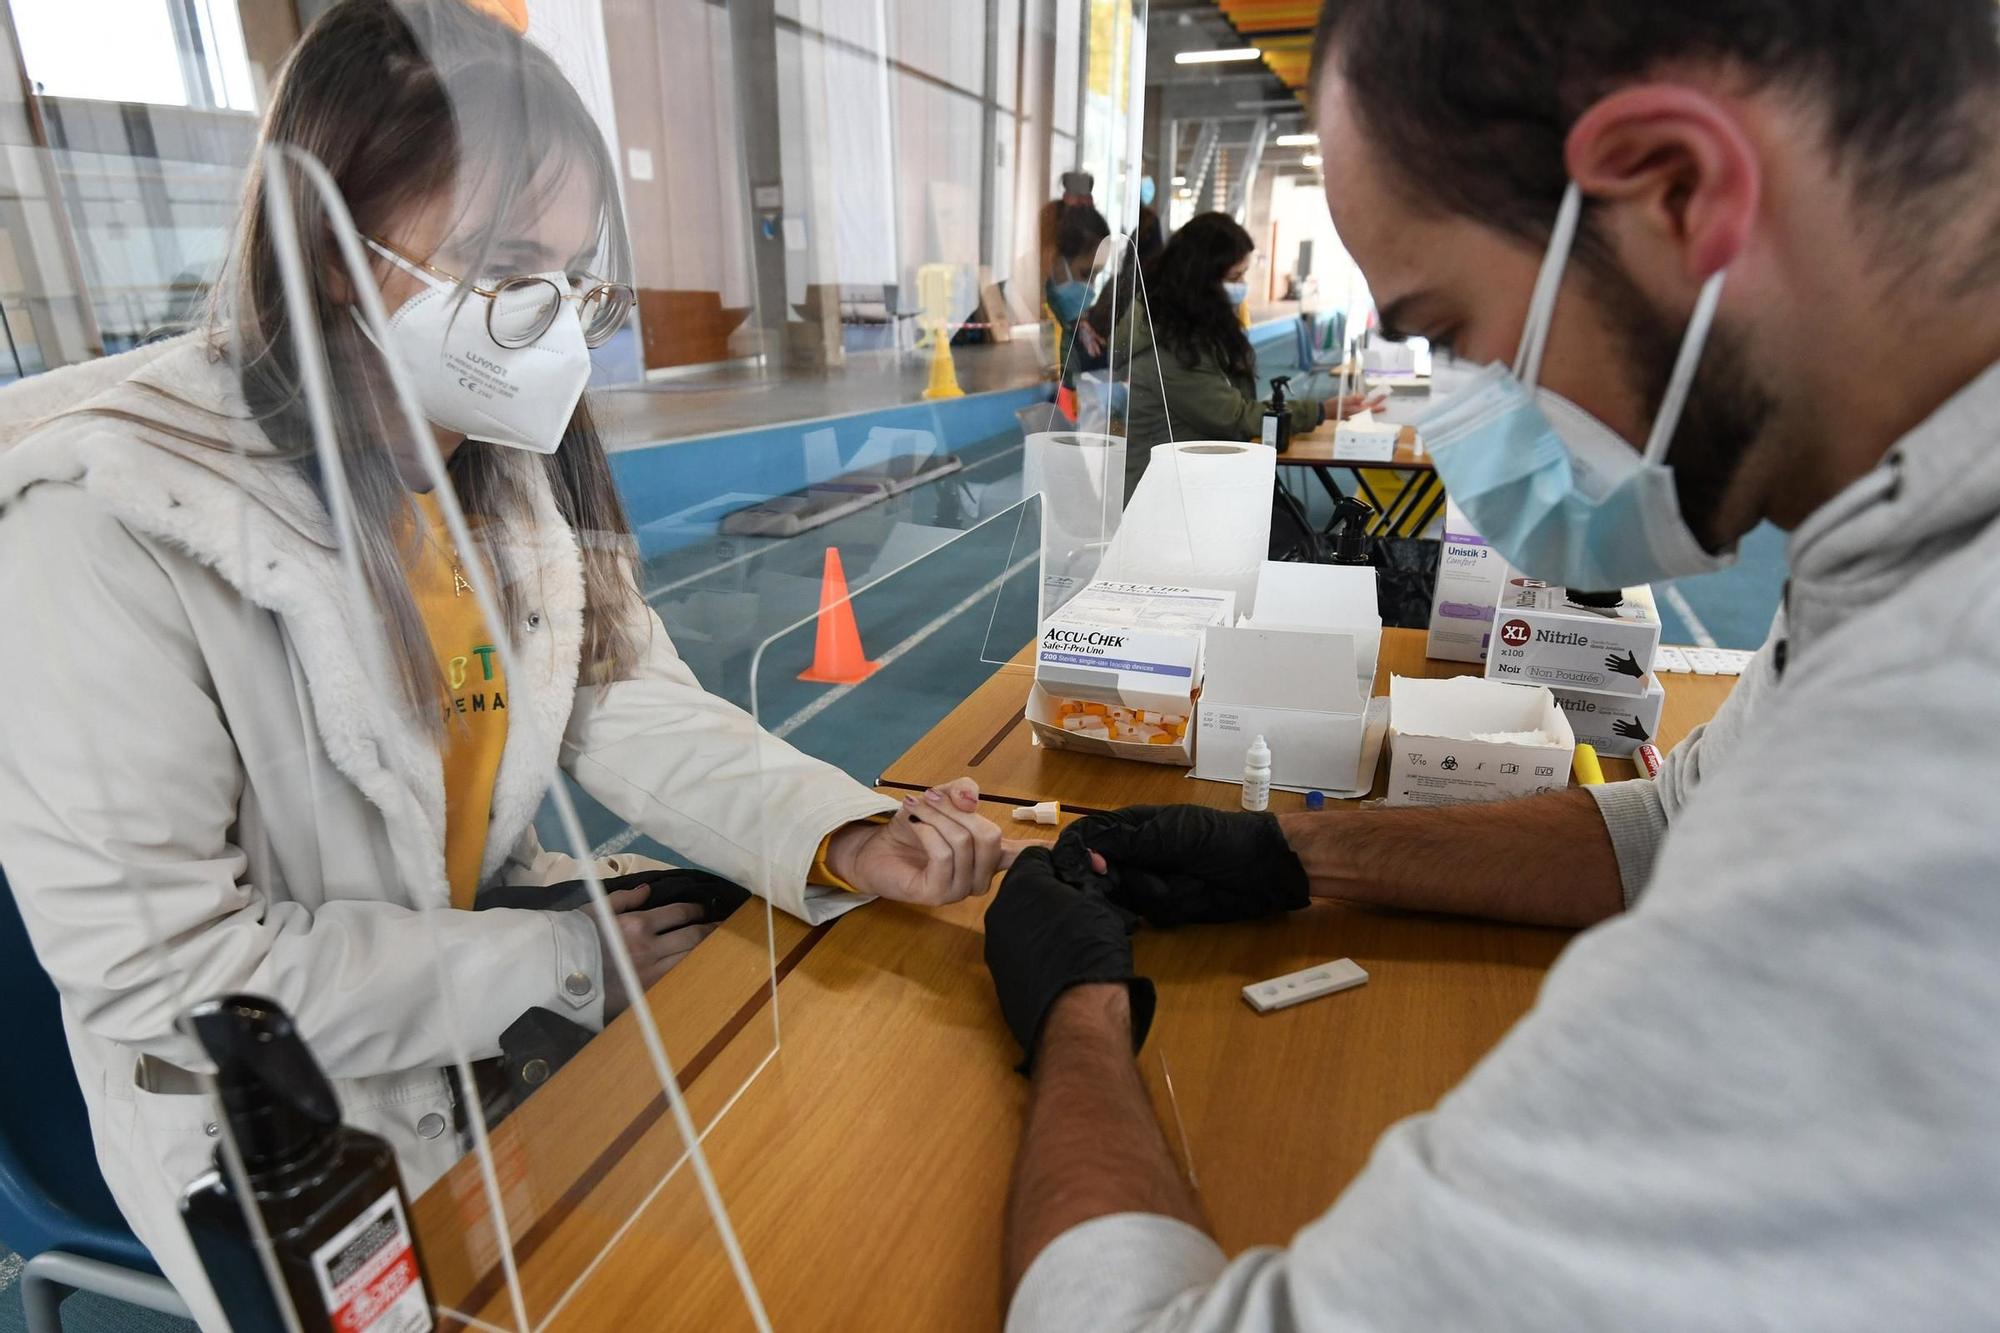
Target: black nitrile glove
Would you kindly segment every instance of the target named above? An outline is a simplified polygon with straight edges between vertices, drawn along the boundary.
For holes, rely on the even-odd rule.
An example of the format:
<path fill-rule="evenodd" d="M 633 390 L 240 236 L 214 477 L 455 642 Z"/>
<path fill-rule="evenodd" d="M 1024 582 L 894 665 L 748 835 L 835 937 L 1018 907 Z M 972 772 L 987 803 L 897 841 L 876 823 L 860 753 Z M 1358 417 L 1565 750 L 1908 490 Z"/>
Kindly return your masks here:
<path fill-rule="evenodd" d="M 1622 657 L 1616 654 L 1608 654 L 1605 659 L 1605 666 L 1608 671 L 1638 679 L 1643 678 L 1646 673 L 1641 668 L 1634 654 L 1628 651 Z"/>
<path fill-rule="evenodd" d="M 1046 1012 L 1064 991 L 1081 984 L 1119 982 L 1128 987 L 1135 1053 L 1142 1044 L 1154 1012 L 1156 997 L 1152 981 L 1135 975 L 1129 938 L 1130 920 L 1100 894 L 1063 881 L 1055 872 L 1048 849 L 1036 847 L 1022 851 L 1000 886 L 985 918 L 984 957 L 993 979 L 1002 1014 L 1025 1052 L 1018 1071 L 1030 1073 Z"/>
<path fill-rule="evenodd" d="M 1231 812 L 1193 805 L 1134 806 L 1077 820 L 1060 834 L 1053 855 L 1056 871 L 1068 882 L 1102 888 L 1113 902 L 1158 927 L 1248 920 L 1302 908 L 1310 902 L 1307 875 L 1288 845 L 1275 815 L 1265 812 Z M 1107 873 L 1099 876 L 1091 867 L 1088 852 L 1096 851 L 1108 865 Z"/>

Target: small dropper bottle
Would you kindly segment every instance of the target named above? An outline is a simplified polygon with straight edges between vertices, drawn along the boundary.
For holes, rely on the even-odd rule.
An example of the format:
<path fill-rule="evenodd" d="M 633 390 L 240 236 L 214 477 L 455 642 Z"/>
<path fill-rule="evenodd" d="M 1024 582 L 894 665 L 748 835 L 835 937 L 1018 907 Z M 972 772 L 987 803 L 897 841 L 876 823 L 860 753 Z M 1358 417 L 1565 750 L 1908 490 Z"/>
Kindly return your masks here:
<path fill-rule="evenodd" d="M 1258 734 L 1246 753 L 1241 800 L 1242 808 L 1249 811 L 1265 811 L 1268 807 L 1271 779 L 1271 753 L 1263 736 Z"/>

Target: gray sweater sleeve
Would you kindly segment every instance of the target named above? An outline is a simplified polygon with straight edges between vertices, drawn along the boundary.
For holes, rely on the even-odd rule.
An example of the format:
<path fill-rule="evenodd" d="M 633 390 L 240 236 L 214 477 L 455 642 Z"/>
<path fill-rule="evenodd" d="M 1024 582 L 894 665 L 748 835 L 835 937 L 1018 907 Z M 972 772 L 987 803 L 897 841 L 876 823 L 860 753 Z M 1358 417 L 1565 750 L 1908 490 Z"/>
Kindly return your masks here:
<path fill-rule="evenodd" d="M 1772 645 L 1785 635 L 1782 611 L 1765 643 L 1748 665 L 1734 690 L 1712 720 L 1698 727 L 1664 756 L 1658 779 L 1637 779 L 1585 788 L 1598 805 L 1609 832 L 1620 871 L 1626 908 L 1634 906 L 1651 881 L 1653 868 L 1668 827 L 1699 786 L 1705 769 L 1711 772 L 1727 760 L 1760 697 L 1771 688 L 1776 678 Z"/>
<path fill-rule="evenodd" d="M 1534 1009 L 1435 1108 L 1393 1125 L 1335 1204 L 1282 1248 L 1250 1248 L 1229 1261 L 1198 1231 L 1170 1219 L 1126 1213 L 1083 1222 L 1037 1255 L 1015 1296 L 1007 1333 L 1382 1333 L 1475 1328 L 1490 1333 L 1598 1330 L 1985 1328 L 2000 1305 L 2000 1136 L 1993 1132 L 2000 1099 L 2000 972 L 1991 965 L 2000 937 L 1987 737 L 2000 729 L 2000 593 L 1984 609 L 1956 602 L 1916 632 L 1870 631 L 1874 663 L 1794 666 L 1777 692 L 1766 669 L 1746 681 L 1762 711 L 1726 766 L 1700 767 L 1738 734 L 1746 709 L 1720 717 L 1686 762 L 1707 793 L 1683 808 L 1674 783 L 1660 802 L 1676 828 L 1658 861 L 1658 884 L 1637 907 L 1577 936 L 1547 976 Z M 1942 651 L 1950 614 L 1987 623 L 1972 643 Z M 1371 986 L 1421 985 L 1384 958 Z M 1928 781 L 1857 782 L 1878 771 L 1935 775 Z M 1257 1126 L 1225 1118 L 1200 1133 L 1254 1133 Z"/>

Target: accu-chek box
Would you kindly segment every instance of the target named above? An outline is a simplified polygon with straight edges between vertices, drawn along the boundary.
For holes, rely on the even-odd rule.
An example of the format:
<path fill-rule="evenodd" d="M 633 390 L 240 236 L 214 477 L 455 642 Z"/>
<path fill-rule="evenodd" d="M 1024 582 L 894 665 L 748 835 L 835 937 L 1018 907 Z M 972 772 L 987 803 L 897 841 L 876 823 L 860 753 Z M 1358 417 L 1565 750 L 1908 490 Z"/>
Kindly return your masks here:
<path fill-rule="evenodd" d="M 1234 615 L 1235 595 L 1226 590 L 1106 581 L 1088 585 L 1043 624 L 1036 649 L 1033 685 L 1026 709 L 1027 719 L 1040 744 L 1150 762 L 1191 764 L 1196 695 L 1202 679 L 1204 635 L 1209 626 L 1229 624 Z"/>
<path fill-rule="evenodd" d="M 1485 677 L 1509 683 L 1598 692 L 1635 698 L 1646 695 L 1660 635 L 1660 622 L 1649 587 L 1626 588 L 1618 605 L 1607 607 L 1581 604 L 1564 588 L 1516 575 L 1505 583 L 1492 618 Z"/>

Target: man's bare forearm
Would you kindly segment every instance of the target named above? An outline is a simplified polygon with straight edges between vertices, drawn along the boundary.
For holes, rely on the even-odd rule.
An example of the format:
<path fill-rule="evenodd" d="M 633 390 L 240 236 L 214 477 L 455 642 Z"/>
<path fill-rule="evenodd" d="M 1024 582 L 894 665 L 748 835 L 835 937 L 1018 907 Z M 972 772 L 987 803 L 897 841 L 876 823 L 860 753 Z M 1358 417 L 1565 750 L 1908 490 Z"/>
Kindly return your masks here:
<path fill-rule="evenodd" d="M 1009 1200 L 1004 1281 L 1007 1302 L 1035 1257 L 1064 1231 L 1092 1218 L 1127 1212 L 1148 1212 L 1172 1217 L 1206 1229 L 1198 1207 L 1174 1163 L 1133 1059 L 1128 992 L 1122 984 L 1075 986 L 1050 1008 L 1037 1049 L 1033 1092 Z"/>
<path fill-rule="evenodd" d="M 1566 927 L 1589 926 L 1624 909 L 1618 865 L 1606 825 L 1595 801 L 1580 788 L 1526 798 L 1484 804 L 1288 814 L 1279 818 L 1288 842 L 1306 869 L 1313 895 L 1399 908 Z"/>

